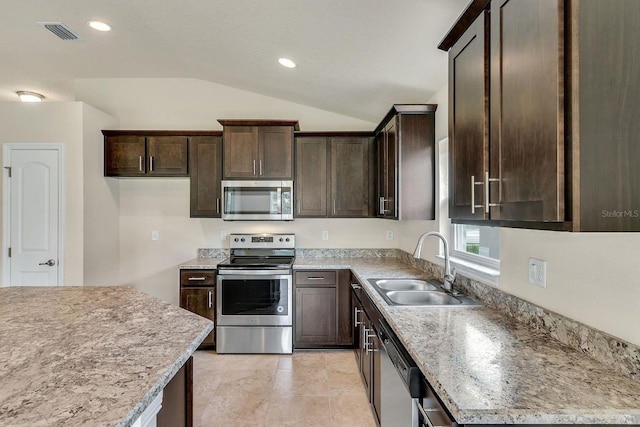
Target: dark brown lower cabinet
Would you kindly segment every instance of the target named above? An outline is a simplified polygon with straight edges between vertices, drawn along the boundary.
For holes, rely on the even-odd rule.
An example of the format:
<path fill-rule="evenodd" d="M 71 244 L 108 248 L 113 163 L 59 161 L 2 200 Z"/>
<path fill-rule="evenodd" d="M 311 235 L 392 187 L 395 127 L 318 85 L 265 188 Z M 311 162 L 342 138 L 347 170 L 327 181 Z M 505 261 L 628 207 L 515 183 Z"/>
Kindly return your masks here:
<path fill-rule="evenodd" d="M 353 330 L 351 314 L 350 270 L 313 270 L 311 271 L 297 271 L 294 276 L 295 290 L 295 320 L 294 324 L 295 336 L 294 348 L 328 348 L 351 347 L 353 343 Z"/>
<path fill-rule="evenodd" d="M 330 345 L 335 344 L 337 333 L 337 317 L 336 313 L 337 291 L 335 284 L 334 286 L 319 287 L 296 287 L 296 315 L 295 319 L 296 339 L 296 344 L 301 345 L 305 343 L 312 345 Z"/>
<path fill-rule="evenodd" d="M 180 270 L 180 307 L 197 314 L 210 320 L 215 321 L 216 294 L 215 290 L 216 270 L 185 270 Z M 205 339 L 202 343 L 199 348 L 210 348 L 215 347 L 215 328 Z"/>
<path fill-rule="evenodd" d="M 356 358 L 363 383 L 365 387 L 368 399 L 377 422 L 380 426 L 381 390 L 381 385 L 380 381 L 381 375 L 380 343 L 376 331 L 376 323 L 380 315 L 370 301 L 358 282 L 352 278 L 352 314 L 354 322 L 355 350 Z"/>
<path fill-rule="evenodd" d="M 193 425 L 193 359 L 191 356 L 165 387 L 163 393 L 162 407 L 157 416 L 156 422 L 157 427 L 189 427 Z"/>

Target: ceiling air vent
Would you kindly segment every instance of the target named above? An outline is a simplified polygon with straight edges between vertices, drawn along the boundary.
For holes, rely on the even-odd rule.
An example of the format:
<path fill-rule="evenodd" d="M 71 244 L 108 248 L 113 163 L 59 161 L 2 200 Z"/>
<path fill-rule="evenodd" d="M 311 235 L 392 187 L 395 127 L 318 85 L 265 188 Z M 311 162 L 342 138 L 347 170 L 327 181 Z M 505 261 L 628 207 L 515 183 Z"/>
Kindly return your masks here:
<path fill-rule="evenodd" d="M 69 28 L 64 25 L 63 23 L 59 22 L 40 22 L 38 23 L 58 37 L 63 40 L 78 40 L 79 36 Z"/>

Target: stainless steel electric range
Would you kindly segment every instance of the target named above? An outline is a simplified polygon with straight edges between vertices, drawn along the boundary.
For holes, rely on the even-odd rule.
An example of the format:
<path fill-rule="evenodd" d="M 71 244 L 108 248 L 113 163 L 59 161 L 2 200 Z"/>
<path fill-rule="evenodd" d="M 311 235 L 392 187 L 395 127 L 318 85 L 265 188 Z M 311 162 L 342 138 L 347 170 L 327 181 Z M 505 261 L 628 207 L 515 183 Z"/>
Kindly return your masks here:
<path fill-rule="evenodd" d="M 230 234 L 230 258 L 218 264 L 217 289 L 217 341 L 216 345 L 218 353 L 276 353 L 283 354 L 292 353 L 293 342 L 292 285 L 292 266 L 295 259 L 295 234 Z"/>

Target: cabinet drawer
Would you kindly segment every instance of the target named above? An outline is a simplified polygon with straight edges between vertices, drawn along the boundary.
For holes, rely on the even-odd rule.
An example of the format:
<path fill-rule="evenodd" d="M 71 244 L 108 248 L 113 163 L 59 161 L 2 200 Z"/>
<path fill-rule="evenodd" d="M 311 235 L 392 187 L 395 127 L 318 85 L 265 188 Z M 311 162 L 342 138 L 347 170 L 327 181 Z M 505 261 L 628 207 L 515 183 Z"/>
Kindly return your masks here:
<path fill-rule="evenodd" d="M 215 280 L 216 272 L 212 270 L 181 270 L 180 275 L 180 286 L 210 286 L 215 285 Z"/>
<path fill-rule="evenodd" d="M 326 285 L 336 285 L 337 282 L 336 277 L 336 271 L 299 271 L 295 273 L 295 284 L 299 286 L 300 285 L 315 285 L 319 286 Z"/>

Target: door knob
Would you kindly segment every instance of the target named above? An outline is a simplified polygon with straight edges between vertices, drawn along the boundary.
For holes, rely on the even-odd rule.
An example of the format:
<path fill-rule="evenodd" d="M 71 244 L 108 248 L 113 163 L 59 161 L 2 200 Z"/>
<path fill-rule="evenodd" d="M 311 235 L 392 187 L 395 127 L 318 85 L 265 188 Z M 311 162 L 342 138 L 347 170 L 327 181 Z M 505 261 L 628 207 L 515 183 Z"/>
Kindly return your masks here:
<path fill-rule="evenodd" d="M 49 259 L 48 261 L 41 263 L 37 264 L 41 266 L 45 265 L 50 266 L 54 266 L 56 262 L 52 259 Z"/>

